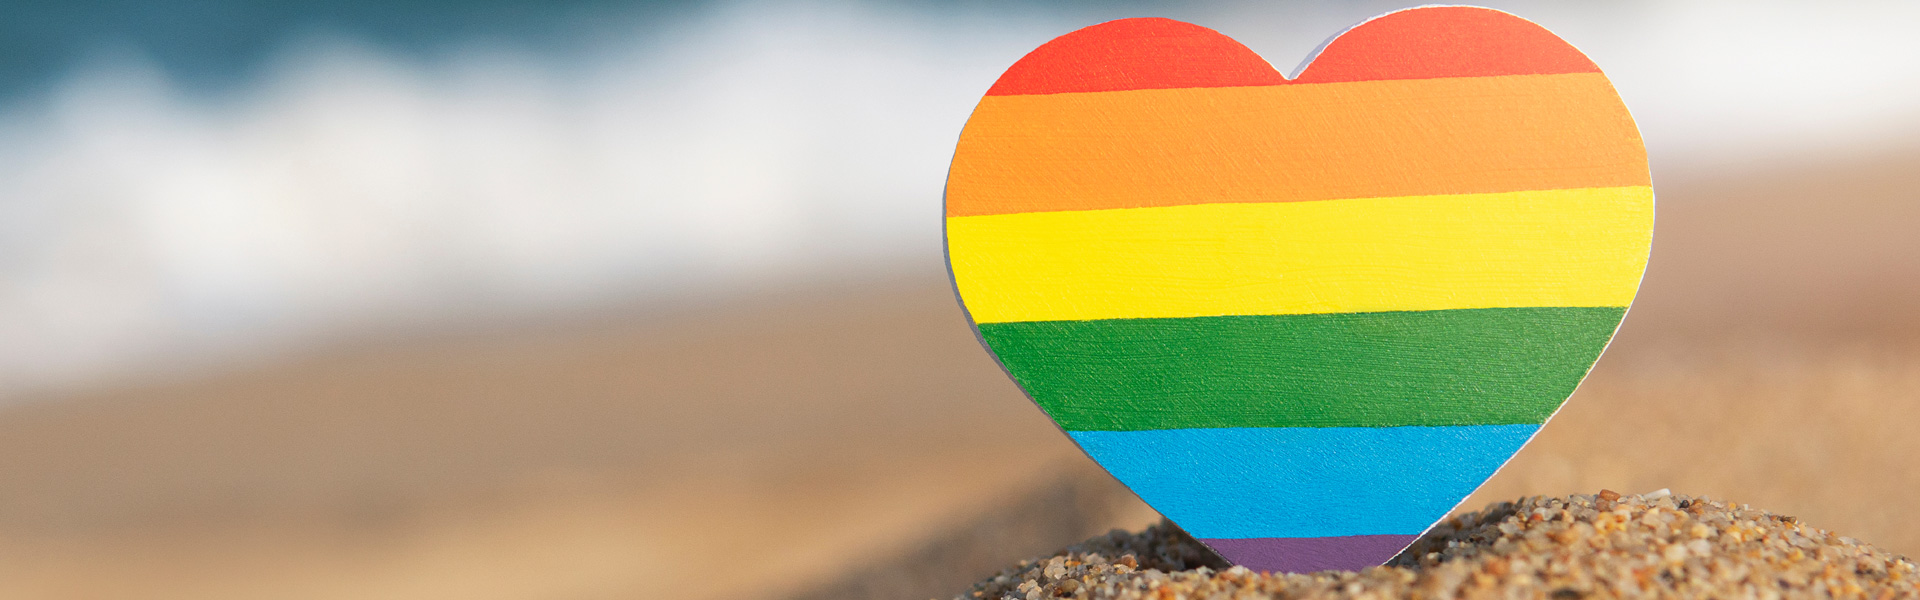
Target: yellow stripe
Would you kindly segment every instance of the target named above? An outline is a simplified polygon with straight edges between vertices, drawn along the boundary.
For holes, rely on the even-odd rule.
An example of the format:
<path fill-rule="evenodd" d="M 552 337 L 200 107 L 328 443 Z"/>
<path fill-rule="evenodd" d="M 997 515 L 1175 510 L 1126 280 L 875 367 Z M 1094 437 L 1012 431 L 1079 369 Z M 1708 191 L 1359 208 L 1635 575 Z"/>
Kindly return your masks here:
<path fill-rule="evenodd" d="M 949 255 L 956 284 L 973 319 L 980 323 L 1030 321 L 1530 307 L 1623 307 L 1630 304 L 1642 276 L 1651 239 L 1654 200 L 1649 186 L 1277 203 L 1226 204 L 951 217 L 947 220 Z"/>

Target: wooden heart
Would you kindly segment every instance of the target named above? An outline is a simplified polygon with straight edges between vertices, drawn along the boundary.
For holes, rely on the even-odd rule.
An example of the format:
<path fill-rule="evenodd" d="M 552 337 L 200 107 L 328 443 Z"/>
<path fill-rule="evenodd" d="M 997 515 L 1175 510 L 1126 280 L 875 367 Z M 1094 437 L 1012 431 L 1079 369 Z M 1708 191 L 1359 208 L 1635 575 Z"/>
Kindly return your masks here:
<path fill-rule="evenodd" d="M 1563 404 L 1608 344 L 1638 288 L 1652 238 L 1653 198 L 1643 141 L 1609 81 L 1585 55 L 1530 21 L 1483 7 L 1421 7 L 1378 16 L 1336 37 L 1291 81 L 1239 43 L 1207 28 L 1165 19 L 1127 19 L 1088 27 L 1048 42 L 1013 65 L 989 90 L 963 129 L 946 186 L 946 234 L 952 279 L 981 339 L 1020 386 L 1085 452 L 1154 507 L 1231 561 L 1254 569 L 1299 572 L 1382 564 L 1439 520 L 1518 451 Z"/>

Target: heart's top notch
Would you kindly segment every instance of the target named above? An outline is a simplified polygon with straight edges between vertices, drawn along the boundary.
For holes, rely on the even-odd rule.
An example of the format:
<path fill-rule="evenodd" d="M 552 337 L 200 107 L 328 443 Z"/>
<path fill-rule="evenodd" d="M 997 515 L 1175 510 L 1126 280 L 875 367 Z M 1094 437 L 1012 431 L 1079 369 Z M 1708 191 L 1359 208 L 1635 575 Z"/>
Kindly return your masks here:
<path fill-rule="evenodd" d="M 988 95 L 1018 95 L 1179 88 L 1259 86 L 1304 83 L 1599 72 L 1598 67 L 1581 52 L 1541 26 L 1502 11 L 1466 6 L 1429 6 L 1396 11 L 1366 21 L 1332 38 L 1295 79 L 1289 79 L 1250 49 L 1213 29 L 1162 18 L 1121 19 L 1083 28 L 1046 43 L 1019 60 L 988 90 Z"/>

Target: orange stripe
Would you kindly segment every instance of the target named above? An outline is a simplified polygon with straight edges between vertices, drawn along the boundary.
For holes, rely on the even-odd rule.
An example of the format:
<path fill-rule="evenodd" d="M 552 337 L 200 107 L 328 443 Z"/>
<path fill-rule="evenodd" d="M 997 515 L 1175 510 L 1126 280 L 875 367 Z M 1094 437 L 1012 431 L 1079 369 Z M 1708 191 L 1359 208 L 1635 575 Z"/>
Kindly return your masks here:
<path fill-rule="evenodd" d="M 947 185 L 947 216 L 956 216 L 1242 202 L 1274 202 L 1650 185 L 1644 146 L 1626 109 L 1603 74 L 1583 73 L 1219 88 L 1196 88 L 985 97 L 962 133 Z"/>

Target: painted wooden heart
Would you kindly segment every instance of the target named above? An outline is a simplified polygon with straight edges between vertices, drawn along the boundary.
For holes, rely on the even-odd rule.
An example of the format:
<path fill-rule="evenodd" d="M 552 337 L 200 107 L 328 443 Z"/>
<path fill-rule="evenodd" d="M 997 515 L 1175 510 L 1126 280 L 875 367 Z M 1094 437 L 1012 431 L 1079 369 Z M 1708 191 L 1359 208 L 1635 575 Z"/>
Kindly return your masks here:
<path fill-rule="evenodd" d="M 1165 19 L 1127 19 L 1088 27 L 1048 42 L 1013 65 L 988 91 L 961 134 L 946 186 L 946 234 L 952 279 L 980 337 L 1017 383 L 1085 452 L 1154 507 L 1236 564 L 1273 572 L 1352 569 L 1385 562 L 1446 514 L 1518 451 L 1563 404 L 1608 344 L 1638 288 L 1652 238 L 1653 196 L 1644 148 L 1632 119 L 1606 77 L 1579 51 L 1530 21 L 1483 7 L 1421 7 L 1378 16 L 1337 36 L 1291 81 L 1240 43 L 1207 28 Z"/>

